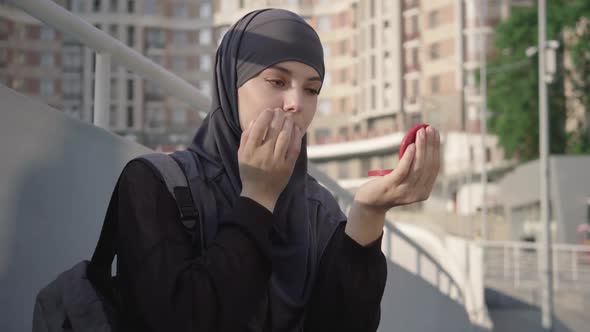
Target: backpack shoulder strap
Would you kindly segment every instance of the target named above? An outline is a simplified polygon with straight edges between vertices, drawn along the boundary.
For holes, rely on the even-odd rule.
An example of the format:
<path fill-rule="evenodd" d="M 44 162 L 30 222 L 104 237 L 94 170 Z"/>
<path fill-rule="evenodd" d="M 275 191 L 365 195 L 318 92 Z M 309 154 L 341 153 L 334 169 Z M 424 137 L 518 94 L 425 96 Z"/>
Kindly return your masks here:
<path fill-rule="evenodd" d="M 197 256 L 200 256 L 204 252 L 203 231 L 203 227 L 197 206 L 193 199 L 189 182 L 184 171 L 177 161 L 169 155 L 164 153 L 150 153 L 138 157 L 137 159 L 141 159 L 147 161 L 160 175 L 164 181 L 168 190 L 175 200 L 180 217 L 180 221 L 185 228 L 191 235 L 195 249 L 200 249 Z"/>

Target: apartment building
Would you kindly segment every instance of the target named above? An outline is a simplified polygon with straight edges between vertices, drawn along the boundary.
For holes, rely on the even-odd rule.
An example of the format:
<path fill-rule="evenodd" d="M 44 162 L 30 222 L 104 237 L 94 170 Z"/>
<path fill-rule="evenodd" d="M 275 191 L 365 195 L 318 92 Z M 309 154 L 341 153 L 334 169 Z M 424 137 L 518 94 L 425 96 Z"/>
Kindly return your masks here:
<path fill-rule="evenodd" d="M 210 92 L 216 45 L 213 35 L 212 22 L 212 0 L 64 0 L 57 3 L 120 41 L 181 77 L 206 93 Z M 95 53 L 69 36 L 57 32 L 18 10 L 5 1 L 0 6 L 0 46 L 0 76 L 10 86 L 28 95 L 41 97 L 51 105 L 85 121 L 92 121 Z M 206 110 L 198 110 L 164 94 L 157 84 L 148 81 L 120 66 L 113 60 L 111 78 L 110 130 L 154 148 L 170 150 L 190 141 Z"/>

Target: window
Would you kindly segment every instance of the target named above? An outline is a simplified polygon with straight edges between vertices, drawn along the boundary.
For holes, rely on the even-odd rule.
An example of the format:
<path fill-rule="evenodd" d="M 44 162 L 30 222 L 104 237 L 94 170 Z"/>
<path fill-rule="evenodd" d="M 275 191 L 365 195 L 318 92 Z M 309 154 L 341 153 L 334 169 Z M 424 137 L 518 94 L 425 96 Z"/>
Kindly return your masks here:
<path fill-rule="evenodd" d="M 371 59 L 370 63 L 371 69 L 371 78 L 374 79 L 376 78 L 376 59 L 375 55 L 371 55 Z"/>
<path fill-rule="evenodd" d="M 440 78 L 438 75 L 431 77 L 431 91 L 434 95 L 434 93 L 438 93 L 440 90 Z"/>
<path fill-rule="evenodd" d="M 16 54 L 15 63 L 19 65 L 21 65 L 25 64 L 26 60 L 26 56 L 25 51 L 17 51 Z"/>
<path fill-rule="evenodd" d="M 16 90 L 20 90 L 21 89 L 24 87 L 24 80 L 21 78 L 13 78 L 12 81 L 12 88 Z"/>
<path fill-rule="evenodd" d="M 186 109 L 182 108 L 175 108 L 173 112 L 173 114 L 172 121 L 174 125 L 182 125 L 186 123 Z"/>
<path fill-rule="evenodd" d="M 54 81 L 51 79 L 42 79 L 41 81 L 40 92 L 42 96 L 52 96 L 54 93 Z"/>
<path fill-rule="evenodd" d="M 435 11 L 430 12 L 428 20 L 429 24 L 429 28 L 434 28 L 438 26 L 439 24 L 439 13 L 437 10 L 433 10 Z"/>
<path fill-rule="evenodd" d="M 116 105 L 110 105 L 109 116 L 109 127 L 112 128 L 116 128 L 117 126 L 117 109 Z"/>
<path fill-rule="evenodd" d="M 200 45 L 210 45 L 211 43 L 212 36 L 211 29 L 203 29 L 199 31 L 199 41 Z"/>
<path fill-rule="evenodd" d="M 94 0 L 93 3 L 93 11 L 96 12 L 100 12 L 101 8 L 101 0 Z"/>
<path fill-rule="evenodd" d="M 209 55 L 201 55 L 200 58 L 200 62 L 199 67 L 200 71 L 210 71 L 211 69 L 212 63 L 211 56 Z"/>
<path fill-rule="evenodd" d="M 132 79 L 128 79 L 127 84 L 127 99 L 129 100 L 133 100 L 134 98 L 134 80 Z"/>
<path fill-rule="evenodd" d="M 135 11 L 135 1 L 133 0 L 128 0 L 127 3 L 127 11 L 129 14 L 133 14 Z"/>
<path fill-rule="evenodd" d="M 187 32 L 183 31 L 175 31 L 174 34 L 174 44 L 177 46 L 185 46 L 188 44 L 187 39 Z"/>
<path fill-rule="evenodd" d="M 419 80 L 416 79 L 412 81 L 413 92 L 413 96 L 415 97 L 419 95 Z"/>
<path fill-rule="evenodd" d="M 370 169 L 370 160 L 369 158 L 365 158 L 361 160 L 361 165 L 360 169 L 361 173 L 359 176 L 359 177 L 363 178 L 368 176 L 368 173 Z"/>
<path fill-rule="evenodd" d="M 112 37 L 117 38 L 118 38 L 118 29 L 117 25 L 113 25 L 115 24 L 109 26 L 109 33 Z"/>
<path fill-rule="evenodd" d="M 211 4 L 209 3 L 202 3 L 200 7 L 200 11 L 199 14 L 200 18 L 209 18 L 211 15 Z"/>
<path fill-rule="evenodd" d="M 373 86 L 371 86 L 371 109 L 376 109 L 376 101 L 377 103 L 376 96 L 376 88 L 373 84 Z"/>
<path fill-rule="evenodd" d="M 127 31 L 127 42 L 128 46 L 133 47 L 134 47 L 135 33 L 135 27 L 133 26 L 128 26 Z"/>
<path fill-rule="evenodd" d="M 438 42 L 434 42 L 436 43 L 431 44 L 430 49 L 430 58 L 433 60 L 435 60 L 439 58 L 440 56 L 440 45 Z"/>
<path fill-rule="evenodd" d="M 371 25 L 370 34 L 370 42 L 371 48 L 375 48 L 376 36 L 375 24 Z"/>
<path fill-rule="evenodd" d="M 316 144 L 323 144 L 328 142 L 330 138 L 331 134 L 331 130 L 328 128 L 319 128 L 315 130 L 315 136 Z"/>
<path fill-rule="evenodd" d="M 128 128 L 132 128 L 134 125 L 134 111 L 133 106 L 128 106 L 127 109 L 127 126 Z"/>
<path fill-rule="evenodd" d="M 55 34 L 54 30 L 50 27 L 44 25 L 41 29 L 41 40 L 50 41 L 55 39 Z"/>
<path fill-rule="evenodd" d="M 119 4 L 118 0 L 110 0 L 110 12 L 114 13 L 118 11 L 118 8 Z"/>
<path fill-rule="evenodd" d="M 147 15 L 156 15 L 158 10 L 157 2 L 156 1 L 158 0 L 144 0 L 144 13 Z"/>
<path fill-rule="evenodd" d="M 176 18 L 187 18 L 188 16 L 188 11 L 185 4 L 181 3 L 174 5 L 174 11 L 173 16 Z"/>
<path fill-rule="evenodd" d="M 164 34 L 162 30 L 160 29 L 149 29 L 147 32 L 147 41 L 148 47 L 161 48 L 164 46 Z"/>
<path fill-rule="evenodd" d="M 148 112 L 149 116 L 148 121 L 148 125 L 152 128 L 161 128 L 164 126 L 165 122 L 165 116 L 163 109 L 159 107 L 151 107 Z"/>
<path fill-rule="evenodd" d="M 413 48 L 411 51 L 412 61 L 412 65 L 415 67 L 417 67 L 419 62 L 419 57 L 418 50 L 417 48 Z"/>
<path fill-rule="evenodd" d="M 331 112 L 332 104 L 330 100 L 322 100 L 319 102 L 318 109 L 319 113 L 322 115 L 329 115 Z"/>
<path fill-rule="evenodd" d="M 212 89 L 211 82 L 209 81 L 201 81 L 199 85 L 200 85 L 200 91 L 208 95 L 211 93 Z"/>
<path fill-rule="evenodd" d="M 318 30 L 321 31 L 327 31 L 331 28 L 331 24 L 330 17 L 326 16 L 321 16 L 318 21 Z"/>
<path fill-rule="evenodd" d="M 418 23 L 418 17 L 416 14 L 414 17 L 413 15 L 411 20 L 412 26 L 412 34 L 417 34 L 419 30 Z"/>
<path fill-rule="evenodd" d="M 370 0 L 370 17 L 373 18 L 375 17 L 375 0 Z"/>
<path fill-rule="evenodd" d="M 349 178 L 349 171 L 348 162 L 346 161 L 341 161 L 339 162 L 338 163 L 338 178 L 340 179 L 344 179 Z"/>
<path fill-rule="evenodd" d="M 54 58 L 53 54 L 49 53 L 43 53 L 41 59 L 41 66 L 44 67 L 50 67 L 54 65 Z"/>
<path fill-rule="evenodd" d="M 326 71 L 324 78 L 323 85 L 322 83 L 322 88 L 329 87 L 331 84 L 332 79 L 331 78 L 331 74 L 327 72 Z"/>
<path fill-rule="evenodd" d="M 173 69 L 174 71 L 178 72 L 182 72 L 186 70 L 186 60 L 184 56 L 176 56 L 175 58 L 174 56 Z"/>

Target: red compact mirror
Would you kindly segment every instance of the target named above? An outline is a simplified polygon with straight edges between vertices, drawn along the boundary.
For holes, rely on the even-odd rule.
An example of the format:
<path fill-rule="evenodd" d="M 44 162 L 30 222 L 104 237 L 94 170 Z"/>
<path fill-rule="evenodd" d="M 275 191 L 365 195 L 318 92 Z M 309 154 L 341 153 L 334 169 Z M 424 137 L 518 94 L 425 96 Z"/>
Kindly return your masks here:
<path fill-rule="evenodd" d="M 420 129 L 428 127 L 430 125 L 421 123 L 416 125 L 409 130 L 404 137 L 400 145 L 398 159 L 401 159 L 408 146 L 415 142 L 417 133 Z M 382 176 L 391 173 L 394 169 L 383 169 L 381 170 L 371 170 L 368 172 L 368 176 Z"/>

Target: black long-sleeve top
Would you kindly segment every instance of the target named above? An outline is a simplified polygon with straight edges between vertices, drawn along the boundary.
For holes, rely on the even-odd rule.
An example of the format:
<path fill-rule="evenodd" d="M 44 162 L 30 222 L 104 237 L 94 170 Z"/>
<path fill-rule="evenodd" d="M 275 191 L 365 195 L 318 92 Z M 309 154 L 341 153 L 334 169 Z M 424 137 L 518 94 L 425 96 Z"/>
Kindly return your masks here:
<path fill-rule="evenodd" d="M 271 274 L 270 245 L 269 233 L 273 217 L 272 213 L 254 200 L 240 196 L 230 213 L 220 222 L 217 235 L 201 258 L 193 258 L 190 238 L 178 221 L 179 215 L 173 198 L 163 183 L 150 167 L 138 161 L 133 161 L 122 172 L 116 192 L 118 220 L 118 249 L 117 272 L 128 330 L 141 331 L 200 331 L 247 331 L 246 326 L 267 290 Z M 310 300 L 306 307 L 305 332 L 324 331 L 376 331 L 380 319 L 380 304 L 386 280 L 386 262 L 381 250 L 381 238 L 364 248 L 344 233 L 344 223 L 339 226 L 321 258 L 318 277 Z"/>

